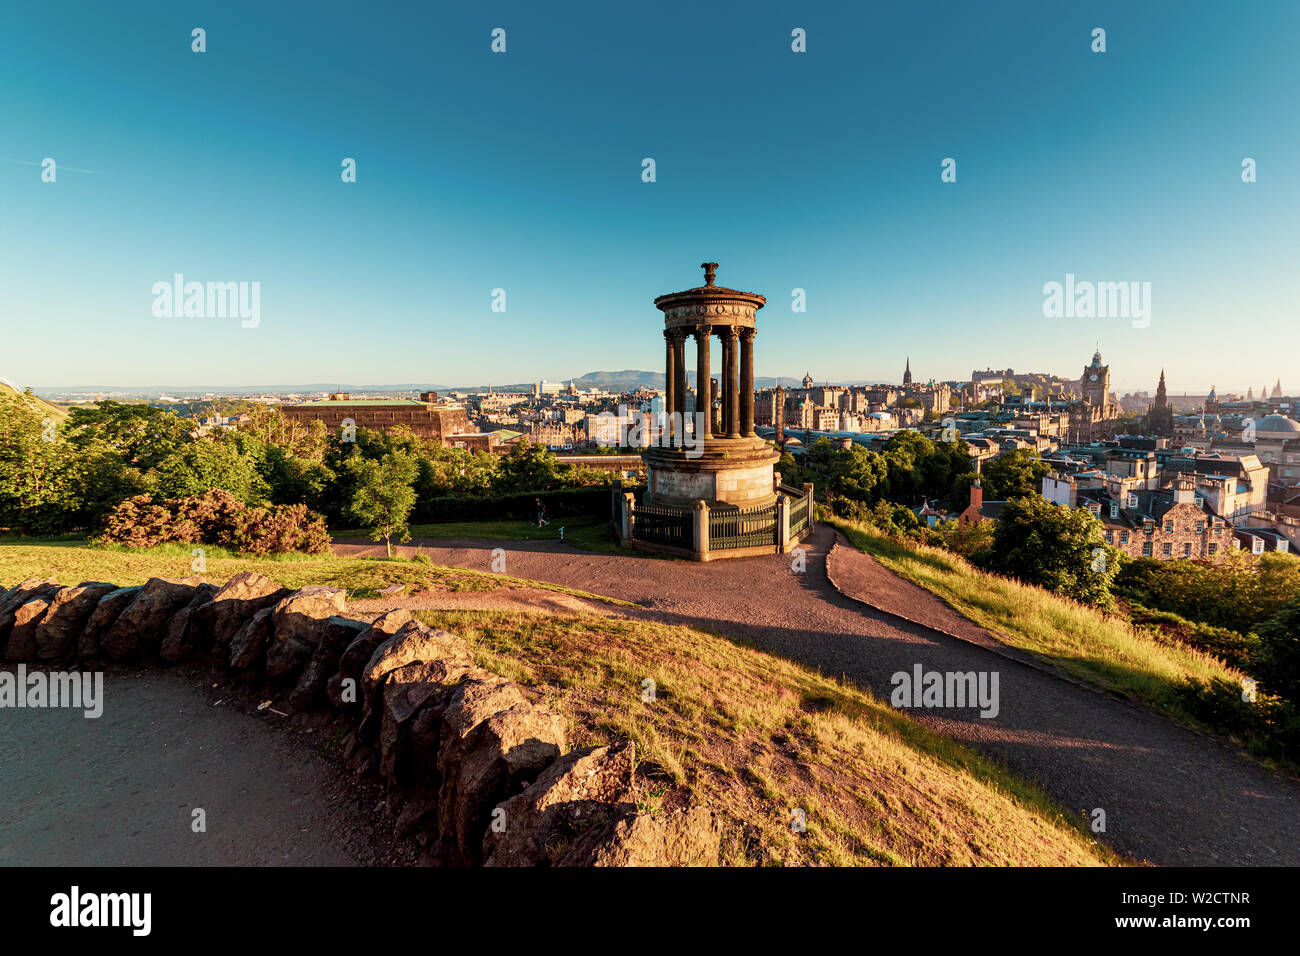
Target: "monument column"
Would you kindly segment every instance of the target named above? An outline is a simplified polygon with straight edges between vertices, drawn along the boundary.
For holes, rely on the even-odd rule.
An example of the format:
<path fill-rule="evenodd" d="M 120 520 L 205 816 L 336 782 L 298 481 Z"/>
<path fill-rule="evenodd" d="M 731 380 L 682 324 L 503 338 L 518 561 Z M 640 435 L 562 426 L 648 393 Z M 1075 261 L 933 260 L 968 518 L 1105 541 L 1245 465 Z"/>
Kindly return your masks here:
<path fill-rule="evenodd" d="M 741 390 L 739 361 L 740 357 L 738 330 L 735 325 L 726 327 L 725 334 L 726 347 L 724 351 L 727 362 L 726 384 L 724 404 L 725 430 L 728 438 L 741 438 L 740 423 L 740 408 Z"/>
<path fill-rule="evenodd" d="M 702 417 L 696 420 L 703 422 L 703 434 L 696 437 L 703 438 L 711 433 L 712 410 L 709 349 L 710 350 L 711 327 L 707 325 L 700 325 L 693 333 L 696 342 L 697 362 L 697 381 L 695 411 Z"/>
<path fill-rule="evenodd" d="M 676 398 L 674 394 L 676 379 L 676 346 L 673 333 L 669 330 L 665 330 L 664 335 L 666 346 L 665 373 L 665 396 L 666 430 L 671 427 L 672 415 L 680 403 L 680 399 Z"/>
<path fill-rule="evenodd" d="M 745 437 L 754 437 L 754 391 L 753 368 L 753 340 L 756 333 L 756 329 L 743 329 L 740 334 L 741 351 L 740 374 L 740 401 L 741 415 L 740 432 Z"/>
<path fill-rule="evenodd" d="M 675 363 L 676 381 L 674 387 L 676 410 L 681 416 L 681 436 L 686 434 L 686 423 L 691 411 L 686 406 L 687 380 L 687 371 L 685 361 L 685 343 L 686 333 L 680 329 L 674 329 L 673 334 L 673 345 L 675 352 Z"/>

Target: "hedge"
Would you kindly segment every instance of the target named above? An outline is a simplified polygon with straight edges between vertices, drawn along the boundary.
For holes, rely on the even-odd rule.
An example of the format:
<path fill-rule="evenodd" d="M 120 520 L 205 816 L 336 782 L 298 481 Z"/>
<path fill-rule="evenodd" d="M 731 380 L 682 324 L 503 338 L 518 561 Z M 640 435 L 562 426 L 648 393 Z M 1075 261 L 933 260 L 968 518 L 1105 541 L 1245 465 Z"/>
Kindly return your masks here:
<path fill-rule="evenodd" d="M 417 502 L 412 518 L 413 523 L 440 523 L 445 522 L 526 519 L 535 519 L 537 514 L 536 499 L 543 500 L 549 517 L 595 516 L 606 517 L 610 514 L 611 490 L 607 485 L 540 492 L 530 492 L 491 497 L 450 496 L 424 499 Z"/>

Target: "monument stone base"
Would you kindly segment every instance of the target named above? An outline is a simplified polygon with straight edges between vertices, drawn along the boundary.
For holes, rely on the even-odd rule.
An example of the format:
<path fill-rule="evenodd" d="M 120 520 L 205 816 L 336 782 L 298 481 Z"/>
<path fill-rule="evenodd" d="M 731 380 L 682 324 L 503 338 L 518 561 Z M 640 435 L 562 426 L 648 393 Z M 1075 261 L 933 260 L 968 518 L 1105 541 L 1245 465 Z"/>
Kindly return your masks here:
<path fill-rule="evenodd" d="M 643 497 L 643 504 L 683 507 L 691 507 L 697 501 L 703 500 L 711 507 L 749 508 L 773 505 L 777 496 L 774 484 L 774 467 L 780 456 L 765 440 L 755 437 L 729 439 L 711 437 L 704 441 L 698 457 L 687 457 L 686 450 L 674 448 L 651 448 L 643 452 L 648 474 L 647 489 Z"/>

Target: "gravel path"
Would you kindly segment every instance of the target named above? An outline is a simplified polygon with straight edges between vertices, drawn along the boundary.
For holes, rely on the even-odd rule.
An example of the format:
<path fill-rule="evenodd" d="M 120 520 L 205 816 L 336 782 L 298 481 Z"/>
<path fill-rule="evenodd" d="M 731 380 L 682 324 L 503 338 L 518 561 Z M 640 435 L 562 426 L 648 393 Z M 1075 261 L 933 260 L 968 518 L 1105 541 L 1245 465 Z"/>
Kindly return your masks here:
<path fill-rule="evenodd" d="M 264 715 L 249 715 L 230 699 L 215 707 L 207 685 L 173 671 L 111 672 L 104 677 L 104 711 L 98 719 L 86 719 L 80 709 L 4 709 L 0 715 L 0 866 L 87 866 L 292 865 L 351 866 L 397 862 L 373 800 L 315 751 L 310 741 L 295 739 Z M 196 807 L 206 813 L 206 833 L 191 829 Z"/>
<path fill-rule="evenodd" d="M 995 718 L 980 718 L 973 709 L 914 709 L 918 720 L 1001 761 L 1022 778 L 1037 782 L 1065 808 L 1082 814 L 1104 809 L 1107 829 L 1101 836 L 1123 853 L 1161 865 L 1300 865 L 1300 782 L 1268 771 L 1240 756 L 1228 742 L 1189 731 L 1146 709 L 1060 678 L 1048 669 L 1017 660 L 1026 656 L 1006 647 L 923 590 L 891 574 L 865 554 L 837 541 L 834 530 L 820 526 L 806 543 L 806 572 L 793 574 L 791 555 L 699 563 L 577 551 L 559 542 L 519 542 L 424 539 L 414 541 L 434 563 L 490 571 L 492 548 L 506 548 L 505 574 L 563 585 L 641 603 L 650 611 L 629 614 L 726 633 L 834 676 L 850 679 L 888 701 L 892 675 L 920 664 L 927 670 L 999 672 L 1000 710 Z M 339 542 L 334 549 L 339 554 L 376 554 L 376 545 Z"/>

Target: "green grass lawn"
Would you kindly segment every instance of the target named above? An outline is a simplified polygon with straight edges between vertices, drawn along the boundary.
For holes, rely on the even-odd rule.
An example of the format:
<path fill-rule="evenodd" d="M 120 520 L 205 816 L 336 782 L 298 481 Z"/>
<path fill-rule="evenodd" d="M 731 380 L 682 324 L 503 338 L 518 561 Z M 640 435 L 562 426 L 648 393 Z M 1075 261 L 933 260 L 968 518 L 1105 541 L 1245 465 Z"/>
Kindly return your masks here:
<path fill-rule="evenodd" d="M 609 529 L 607 519 L 591 516 L 552 519 L 549 525 L 539 528 L 534 520 L 504 520 L 449 522 L 434 524 L 414 524 L 409 527 L 412 538 L 476 538 L 498 540 L 560 540 L 560 529 L 564 528 L 564 542 L 582 550 L 648 556 L 648 552 L 635 551 L 620 546 Z M 369 529 L 348 528 L 330 531 L 335 539 L 369 539 Z"/>
<path fill-rule="evenodd" d="M 28 577 L 54 577 L 63 585 L 95 580 L 126 586 L 143 583 L 151 577 L 184 577 L 197 574 L 219 585 L 240 571 L 255 571 L 293 589 L 313 583 L 345 588 L 352 598 L 372 597 L 385 588 L 401 583 L 408 592 L 418 589 L 449 591 L 489 591 L 505 585 L 524 586 L 622 605 L 628 602 L 548 583 L 523 580 L 482 570 L 443 567 L 421 560 L 291 554 L 264 557 L 236 554 L 211 546 L 203 546 L 205 571 L 195 571 L 192 551 L 196 546 L 188 544 L 168 544 L 148 549 L 88 546 L 84 541 L 44 541 L 21 544 L 0 543 L 0 586 L 9 587 Z"/>
<path fill-rule="evenodd" d="M 568 718 L 571 749 L 631 739 L 649 784 L 638 799 L 654 807 L 701 803 L 719 813 L 724 827 L 723 861 L 733 865 L 1095 865 L 1124 863 L 1087 833 L 1081 813 L 1067 817 L 1043 792 L 954 741 L 928 729 L 867 692 L 784 659 L 699 629 L 586 615 L 562 619 L 543 614 L 478 611 L 424 611 L 416 615 L 424 622 L 459 634 L 472 643 L 479 664 L 539 692 L 546 705 Z M 796 808 L 806 814 L 806 831 L 797 833 L 790 825 Z M 653 700 L 645 700 L 646 679 L 655 681 Z"/>
<path fill-rule="evenodd" d="M 1183 644 L 1158 642 L 1120 617 L 1057 596 L 1042 589 L 977 569 L 962 557 L 942 549 L 913 544 L 898 544 L 866 524 L 831 518 L 826 521 L 842 531 L 853 545 L 876 558 L 883 566 L 935 594 L 946 603 L 1011 646 L 1025 650 L 1091 684 L 1144 701 L 1187 724 L 1201 726 L 1177 704 L 1174 689 L 1188 679 L 1207 680 L 1216 676 L 1238 684 L 1243 676 L 1213 656 Z"/>

